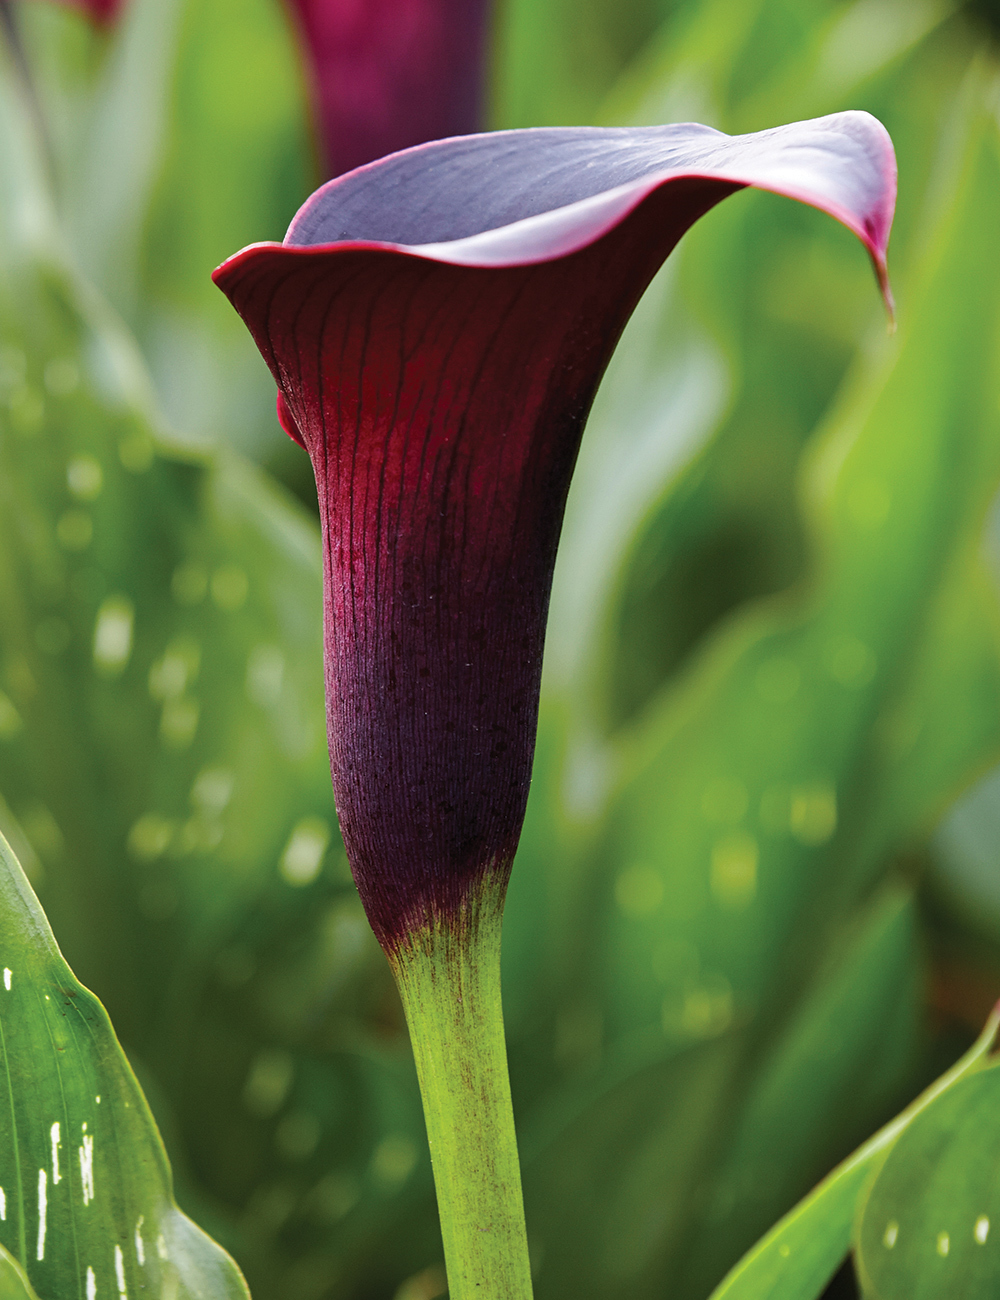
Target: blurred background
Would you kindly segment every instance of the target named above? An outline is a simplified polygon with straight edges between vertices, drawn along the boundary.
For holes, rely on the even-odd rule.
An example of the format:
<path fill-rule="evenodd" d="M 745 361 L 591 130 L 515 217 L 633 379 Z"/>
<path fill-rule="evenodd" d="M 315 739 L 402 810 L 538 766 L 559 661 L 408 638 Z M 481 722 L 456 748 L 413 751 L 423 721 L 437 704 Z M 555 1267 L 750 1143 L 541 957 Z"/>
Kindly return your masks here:
<path fill-rule="evenodd" d="M 865 251 L 830 218 L 769 194 L 742 191 L 689 232 L 638 308 L 598 394 L 571 494 L 553 597 L 535 778 L 505 921 L 505 1004 L 537 1296 L 700 1300 L 777 1216 L 968 1046 L 1000 992 L 1000 516 L 1000 117 L 996 0 L 561 0 L 141 0 L 62 7 L 44 0 L 1 0 L 0 124 L 0 828 L 21 856 L 75 973 L 103 999 L 162 1127 L 183 1206 L 238 1258 L 257 1300 L 434 1300 L 446 1290 L 416 1081 L 395 989 L 350 884 L 329 788 L 322 695 L 319 530 L 306 456 L 277 427 L 273 384 L 245 329 L 208 276 L 243 244 L 278 238 L 311 189 L 337 169 L 430 135 L 532 125 L 701 121 L 733 134 L 855 107 L 878 115 L 896 142 L 901 186 L 890 260 L 900 328 L 890 335 Z M 855 1294 L 849 1261 L 828 1294 Z"/>

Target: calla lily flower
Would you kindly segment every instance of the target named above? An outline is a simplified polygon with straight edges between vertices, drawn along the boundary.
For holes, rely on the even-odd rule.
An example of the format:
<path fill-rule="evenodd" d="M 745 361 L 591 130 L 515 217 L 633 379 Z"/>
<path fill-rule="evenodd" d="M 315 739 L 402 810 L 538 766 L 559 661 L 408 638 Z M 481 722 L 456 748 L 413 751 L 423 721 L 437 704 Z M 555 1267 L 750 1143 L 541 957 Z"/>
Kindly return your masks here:
<path fill-rule="evenodd" d="M 825 209 L 856 233 L 868 249 L 888 304 L 885 255 L 895 196 L 895 161 L 888 135 L 867 113 L 846 113 L 738 138 L 693 125 L 629 129 L 542 129 L 453 138 L 403 151 L 328 182 L 298 211 L 283 244 L 252 245 L 219 267 L 214 278 L 242 315 L 277 381 L 279 418 L 310 455 L 316 475 L 323 531 L 328 728 L 334 792 L 347 852 L 368 917 L 391 962 L 409 1026 L 428 1130 L 452 1300 L 531 1300 L 531 1280 L 503 1034 L 499 978 L 500 914 L 525 808 L 534 746 L 546 611 L 563 511 L 581 434 L 598 382 L 632 309 L 662 261 L 693 222 L 727 195 L 752 184 Z"/>
<path fill-rule="evenodd" d="M 390 958 L 422 926 L 464 926 L 486 899 L 502 899 L 522 822 L 532 762 L 547 603 L 564 505 L 583 427 L 599 380 L 628 317 L 658 267 L 688 228 L 719 201 L 747 185 L 767 189 L 821 208 L 855 232 L 867 249 L 888 302 L 885 254 L 895 199 L 895 161 L 890 139 L 874 117 L 851 111 L 736 138 L 697 124 L 627 129 L 559 128 L 501 132 L 435 142 L 393 155 L 326 184 L 298 212 L 283 243 L 251 245 L 219 267 L 214 278 L 245 320 L 278 384 L 281 422 L 311 455 L 321 506 L 326 585 L 325 632 L 329 739 L 334 790 L 346 847 L 367 914 Z"/>
<path fill-rule="evenodd" d="M 306 58 L 312 101 L 327 173 L 334 176 L 387 154 L 428 140 L 477 130 L 481 126 L 482 96 L 486 50 L 487 0 L 289 0 Z"/>

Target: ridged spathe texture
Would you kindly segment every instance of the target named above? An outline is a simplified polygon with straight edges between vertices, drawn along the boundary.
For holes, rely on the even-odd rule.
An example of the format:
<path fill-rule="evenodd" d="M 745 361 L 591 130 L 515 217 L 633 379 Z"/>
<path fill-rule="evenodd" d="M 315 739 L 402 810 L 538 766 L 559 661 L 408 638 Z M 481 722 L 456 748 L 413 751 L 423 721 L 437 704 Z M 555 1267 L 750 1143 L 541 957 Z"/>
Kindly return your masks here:
<path fill-rule="evenodd" d="M 282 421 L 310 452 L 317 480 L 324 533 L 328 723 L 334 790 L 349 858 L 373 928 L 389 951 L 431 917 L 456 916 L 482 883 L 503 891 L 523 818 L 533 751 L 546 610 L 564 504 L 586 414 L 620 332 L 653 274 L 685 231 L 714 204 L 746 184 L 772 188 L 832 213 L 863 239 L 885 287 L 885 253 L 895 193 L 895 162 L 887 134 L 868 114 L 848 113 L 734 139 L 705 127 L 535 130 L 453 139 L 411 149 L 327 184 L 302 207 L 283 245 L 253 245 L 222 265 L 214 275 L 248 325 L 279 385 Z"/>

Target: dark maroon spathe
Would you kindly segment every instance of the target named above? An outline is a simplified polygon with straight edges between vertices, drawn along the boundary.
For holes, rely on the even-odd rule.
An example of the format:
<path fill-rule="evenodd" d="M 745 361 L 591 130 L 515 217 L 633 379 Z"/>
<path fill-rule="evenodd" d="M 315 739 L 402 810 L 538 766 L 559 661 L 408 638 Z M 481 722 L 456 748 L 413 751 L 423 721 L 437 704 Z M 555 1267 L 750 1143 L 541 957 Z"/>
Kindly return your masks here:
<path fill-rule="evenodd" d="M 326 185 L 297 215 L 284 245 L 254 245 L 223 264 L 214 277 L 246 321 L 279 384 L 284 423 L 310 452 L 318 484 L 324 537 L 326 674 L 331 767 L 341 827 L 359 890 L 378 939 L 391 952 L 412 929 L 436 917 L 455 918 L 486 883 L 502 897 L 523 818 L 533 752 L 546 612 L 560 524 L 584 422 L 610 354 L 642 291 L 684 231 L 715 203 L 748 183 L 778 189 L 829 211 L 854 229 L 868 246 L 882 280 L 895 183 L 892 149 L 882 128 L 865 114 L 848 114 L 735 139 L 702 127 L 510 132 L 440 142 L 391 157 Z"/>

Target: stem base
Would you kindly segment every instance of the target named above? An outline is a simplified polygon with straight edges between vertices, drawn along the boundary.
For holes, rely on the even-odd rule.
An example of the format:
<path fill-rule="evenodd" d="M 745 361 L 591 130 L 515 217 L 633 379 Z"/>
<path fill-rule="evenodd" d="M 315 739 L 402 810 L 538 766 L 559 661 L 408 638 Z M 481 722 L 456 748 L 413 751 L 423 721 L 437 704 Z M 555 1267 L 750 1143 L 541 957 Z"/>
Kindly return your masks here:
<path fill-rule="evenodd" d="M 450 1300 L 530 1300 L 532 1295 L 519 1167 L 509 1085 L 500 990 L 500 913 L 482 907 L 471 924 L 434 921 L 414 933 L 390 958 L 409 1027 L 423 1103 L 443 1237 Z"/>

